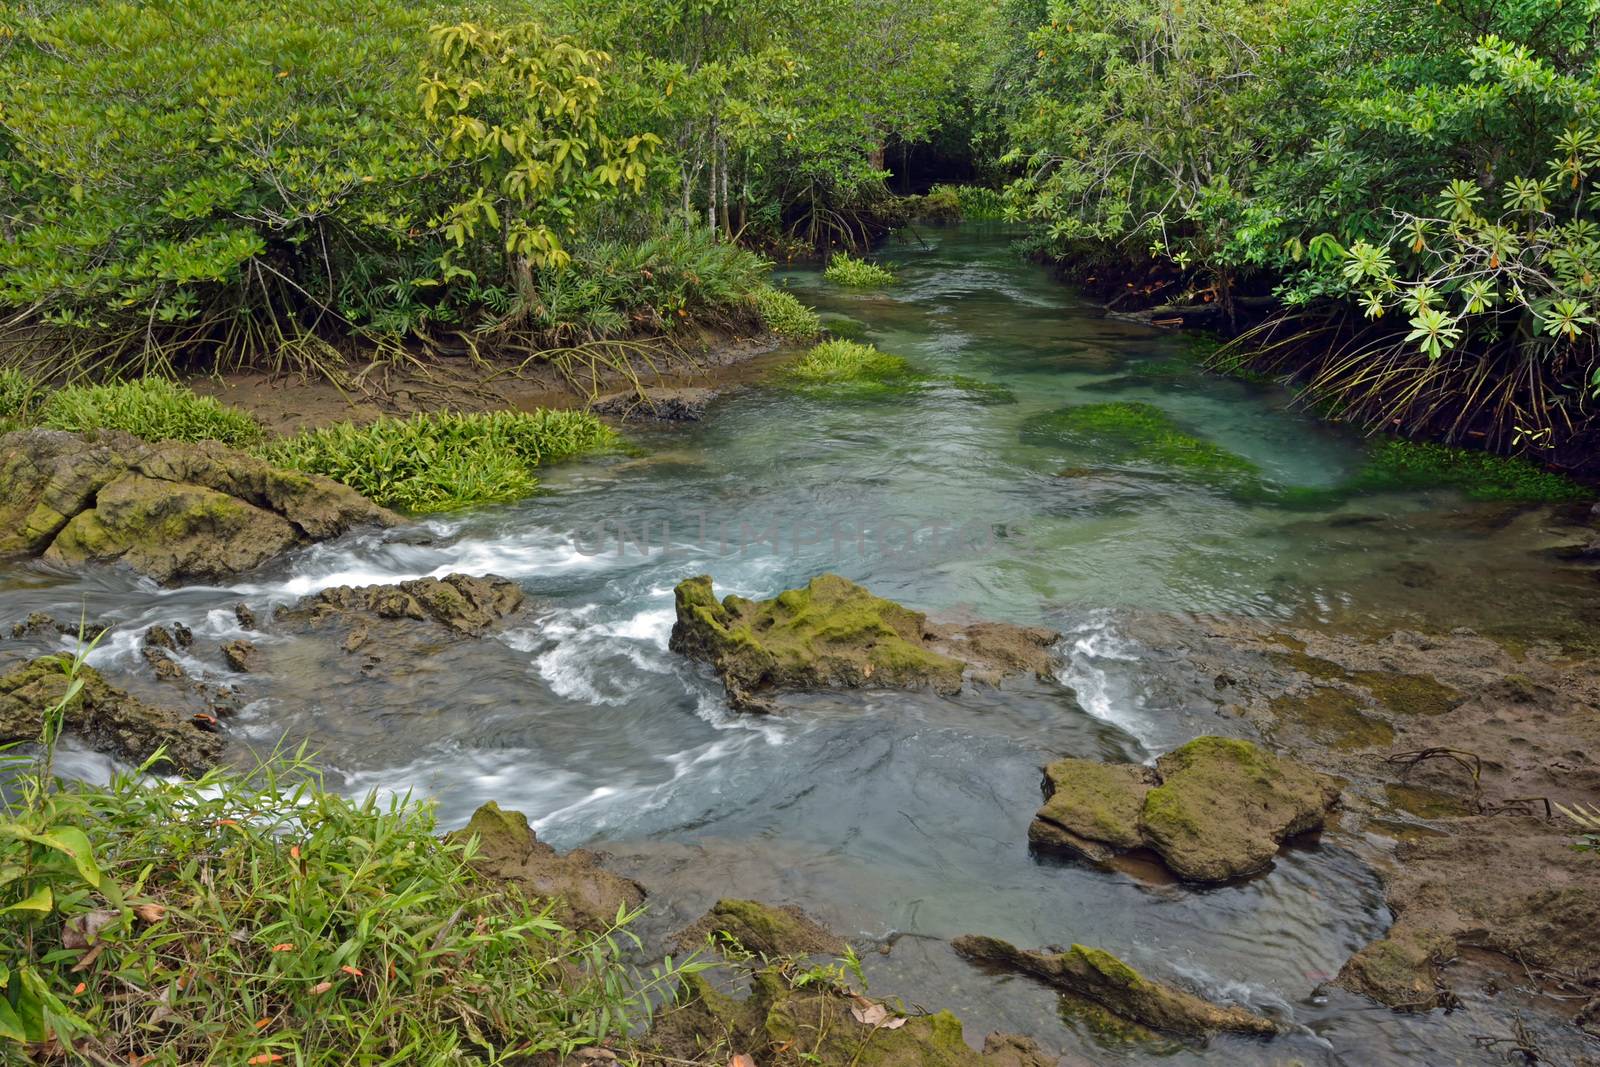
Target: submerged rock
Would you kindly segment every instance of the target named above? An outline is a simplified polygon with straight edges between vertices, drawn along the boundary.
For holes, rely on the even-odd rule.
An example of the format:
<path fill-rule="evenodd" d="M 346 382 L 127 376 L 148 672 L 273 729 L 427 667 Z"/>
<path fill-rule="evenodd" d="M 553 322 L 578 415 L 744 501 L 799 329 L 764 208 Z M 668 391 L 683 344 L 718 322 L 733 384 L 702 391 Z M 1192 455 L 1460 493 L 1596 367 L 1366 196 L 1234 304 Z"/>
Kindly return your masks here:
<path fill-rule="evenodd" d="M 240 673 L 249 673 L 256 668 L 257 650 L 253 643 L 244 639 L 236 639 L 220 645 L 220 649 L 230 669 Z"/>
<path fill-rule="evenodd" d="M 1106 951 L 1074 944 L 1067 952 L 1045 953 L 1022 950 L 1002 940 L 969 934 L 951 942 L 957 952 L 974 961 L 1026 973 L 1077 996 L 1091 1000 L 1118 1015 L 1153 1029 L 1196 1035 L 1222 1031 L 1269 1036 L 1282 1030 L 1276 1022 L 1241 1007 L 1217 1005 L 1165 983 L 1148 979 Z"/>
<path fill-rule="evenodd" d="M 454 841 L 477 837 L 478 848 L 470 863 L 482 875 L 516 885 L 528 896 L 559 901 L 561 918 L 575 926 L 591 930 L 608 930 L 620 910 L 632 911 L 642 904 L 646 893 L 636 882 L 601 869 L 595 854 L 579 849 L 563 855 L 539 840 L 522 812 L 504 810 L 492 801 L 478 808 L 466 827 L 447 836 Z"/>
<path fill-rule="evenodd" d="M 320 591 L 276 612 L 277 621 L 303 622 L 314 627 L 333 620 L 357 626 L 362 615 L 384 620 L 431 621 L 462 635 L 479 637 L 523 605 L 524 595 L 518 584 L 496 576 L 476 577 L 454 573 L 441 579 L 429 577 L 411 580 L 394 585 L 340 586 Z"/>
<path fill-rule="evenodd" d="M 83 685 L 65 709 L 63 733 L 80 739 L 96 750 L 137 765 L 151 758 L 160 748 L 165 756 L 157 768 L 192 775 L 211 769 L 222 756 L 223 738 L 202 728 L 202 722 L 175 710 L 149 705 L 112 686 L 93 668 L 80 666 L 78 676 Z M 44 714 L 59 703 L 68 691 L 69 682 L 60 656 L 45 656 L 0 675 L 0 746 L 39 738 Z"/>
<path fill-rule="evenodd" d="M 1049 630 L 986 622 L 962 629 L 947 629 L 930 624 L 924 614 L 879 597 L 838 575 L 822 574 L 800 589 L 787 590 L 770 600 L 752 601 L 732 595 L 717 601 L 709 576 L 686 579 L 675 588 L 676 620 L 669 642 L 671 650 L 714 665 L 734 706 L 744 711 L 770 711 L 769 693 L 784 690 L 867 688 L 931 689 L 944 694 L 959 693 L 968 670 L 988 682 L 1025 669 L 1045 676 L 1050 667 L 1049 648 L 1060 636 Z"/>
<path fill-rule="evenodd" d="M 359 525 L 396 525 L 400 518 L 330 479 L 284 470 L 214 441 L 148 443 L 126 434 L 107 432 L 80 434 L 36 428 L 0 436 L 0 555 L 39 555 L 58 564 L 121 563 L 160 582 L 221 580 L 254 568 L 289 548 L 337 536 Z"/>
<path fill-rule="evenodd" d="M 709 936 L 726 935 L 750 952 L 769 957 L 792 955 L 841 955 L 850 947 L 845 940 L 818 924 L 798 908 L 791 906 L 772 906 L 749 900 L 725 899 L 718 901 L 706 915 L 676 936 L 675 943 L 684 950 L 691 950 L 704 944 Z"/>
<path fill-rule="evenodd" d="M 1198 738 L 1160 758 L 1153 770 L 1139 765 L 1107 765 L 1079 759 L 1060 760 L 1046 769 L 1047 798 L 1029 829 L 1029 839 L 1035 846 L 1065 848 L 1101 864 L 1117 852 L 1144 846 L 1154 850 L 1180 879 L 1217 883 L 1250 874 L 1269 866 L 1285 838 L 1322 826 L 1326 812 L 1338 802 L 1339 792 L 1332 779 L 1240 739 L 1207 736 Z"/>

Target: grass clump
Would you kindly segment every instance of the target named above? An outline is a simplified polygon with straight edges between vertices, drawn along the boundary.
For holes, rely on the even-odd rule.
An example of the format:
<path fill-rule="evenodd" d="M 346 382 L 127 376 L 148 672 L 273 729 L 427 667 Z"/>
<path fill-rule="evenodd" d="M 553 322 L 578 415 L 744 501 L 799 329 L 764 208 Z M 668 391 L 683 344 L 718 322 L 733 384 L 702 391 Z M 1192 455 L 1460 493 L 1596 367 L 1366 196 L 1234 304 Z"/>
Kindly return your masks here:
<path fill-rule="evenodd" d="M 769 286 L 764 286 L 754 290 L 753 297 L 758 312 L 765 326 L 773 333 L 785 340 L 799 342 L 813 340 L 822 333 L 822 323 L 816 311 L 804 305 L 791 293 Z"/>
<path fill-rule="evenodd" d="M 1064 444 L 1101 451 L 1113 458 L 1145 461 L 1166 467 L 1230 480 L 1255 479 L 1261 474 L 1255 464 L 1212 443 L 1186 433 L 1164 411 L 1152 405 L 1138 402 L 1114 402 L 1062 408 L 1033 417 L 1023 426 L 1022 439 L 1033 444 Z"/>
<path fill-rule="evenodd" d="M 31 409 L 35 406 L 42 391 L 38 383 L 22 372 L 14 368 L 0 368 L 0 422 L 7 420 L 23 421 Z"/>
<path fill-rule="evenodd" d="M 1528 460 L 1438 444 L 1391 438 L 1375 446 L 1367 463 L 1352 481 L 1352 489 L 1371 491 L 1453 488 L 1476 500 L 1540 503 L 1558 503 L 1591 499 L 1594 494 L 1580 484 L 1560 474 L 1545 470 Z"/>
<path fill-rule="evenodd" d="M 144 378 L 108 384 L 71 386 L 52 393 L 38 407 L 38 423 L 45 427 L 73 431 L 112 430 L 124 431 L 149 441 L 187 441 L 216 440 L 235 447 L 251 446 L 263 438 L 263 428 L 248 414 L 161 378 Z"/>
<path fill-rule="evenodd" d="M 808 384 L 826 384 L 852 382 L 862 382 L 883 384 L 898 381 L 909 381 L 917 377 L 904 358 L 882 352 L 872 345 L 837 338 L 816 345 L 803 357 L 787 369 L 790 376 Z"/>
<path fill-rule="evenodd" d="M 844 252 L 834 253 L 824 273 L 824 278 L 832 283 L 851 288 L 872 288 L 886 286 L 894 283 L 896 279 L 893 272 L 884 267 L 852 256 Z"/>
<path fill-rule="evenodd" d="M 579 933 L 553 921 L 552 905 L 477 875 L 468 862 L 476 843 L 438 839 L 432 809 L 406 800 L 352 800 L 329 791 L 302 759 L 277 757 L 252 772 L 214 771 L 194 781 L 163 780 L 140 771 L 119 774 L 107 785 L 64 785 L 52 779 L 51 750 L 60 726 L 59 707 L 46 715 L 42 756 L 10 759 L 13 779 L 0 813 L 0 999 L 0 1061 L 21 1063 L 48 1046 L 47 1059 L 89 1063 L 345 1064 L 533 1061 L 622 1036 L 651 1013 L 648 997 L 696 964 L 638 975 L 621 959 L 631 914 L 598 934 Z M 82 660 L 62 660 L 69 677 Z"/>
<path fill-rule="evenodd" d="M 302 433 L 263 449 L 264 458 L 281 466 L 330 477 L 360 492 L 378 504 L 415 513 L 434 513 L 525 498 L 538 490 L 537 467 L 617 444 L 617 434 L 590 413 L 541 409 L 533 412 L 447 413 L 420 414 L 407 418 L 384 417 L 365 425 L 342 423 Z"/>

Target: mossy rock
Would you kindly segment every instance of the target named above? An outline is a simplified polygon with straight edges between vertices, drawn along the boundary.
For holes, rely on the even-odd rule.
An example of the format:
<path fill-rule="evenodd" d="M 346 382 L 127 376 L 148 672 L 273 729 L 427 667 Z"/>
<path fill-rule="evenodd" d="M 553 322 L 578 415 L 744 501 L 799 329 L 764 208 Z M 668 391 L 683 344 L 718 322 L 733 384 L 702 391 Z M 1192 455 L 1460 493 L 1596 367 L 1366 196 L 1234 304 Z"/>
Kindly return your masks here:
<path fill-rule="evenodd" d="M 1391 713 L 1404 716 L 1434 716 L 1452 711 L 1467 699 L 1464 694 L 1428 675 L 1368 670 L 1352 670 L 1330 660 L 1307 653 L 1302 642 L 1301 648 L 1269 653 L 1271 658 L 1315 679 L 1348 687 L 1358 687 L 1370 694 L 1372 702 Z"/>
<path fill-rule="evenodd" d="M 162 758 L 155 766 L 157 770 L 196 776 L 218 764 L 223 752 L 223 738 L 213 731 L 213 717 L 194 717 L 178 710 L 150 705 L 109 684 L 94 668 L 79 666 L 77 676 L 83 685 L 64 710 L 63 731 L 98 751 L 139 766 L 161 752 Z M 65 697 L 70 683 L 61 656 L 44 656 L 0 675 L 0 746 L 35 740 L 40 736 L 44 715 Z"/>
<path fill-rule="evenodd" d="M 1471 804 L 1456 795 L 1427 787 L 1395 783 L 1385 785 L 1385 795 L 1390 805 L 1415 817 L 1427 820 L 1462 818 L 1470 816 L 1476 813 Z"/>
<path fill-rule="evenodd" d="M 539 841 L 523 812 L 503 809 L 492 800 L 476 810 L 466 827 L 446 835 L 447 840 L 460 843 L 476 838 L 476 848 L 470 863 L 480 875 L 511 884 L 527 896 L 555 901 L 557 918 L 569 925 L 592 931 L 609 930 L 619 911 L 634 911 L 644 903 L 645 892 L 636 882 L 600 868 L 598 856 L 579 848 L 562 855 L 549 845 Z"/>
<path fill-rule="evenodd" d="M 724 899 L 718 901 L 705 916 L 678 934 L 674 940 L 681 949 L 690 951 L 704 944 L 708 937 L 717 938 L 724 935 L 749 952 L 770 958 L 784 956 L 841 955 L 849 949 L 848 942 L 820 925 L 795 906 L 773 906 L 750 900 Z"/>
<path fill-rule="evenodd" d="M 1103 764 L 1082 760 L 1065 760 L 1051 765 L 1046 774 L 1047 799 L 1029 829 L 1030 842 L 1036 846 L 1067 849 L 1100 864 L 1122 851 L 1142 847 L 1154 850 L 1173 873 L 1190 881 L 1221 882 L 1251 874 L 1268 866 L 1285 838 L 1322 826 L 1326 813 L 1338 800 L 1339 792 L 1332 780 L 1243 739 L 1201 736 L 1158 760 L 1155 769 L 1133 764 Z"/>
<path fill-rule="evenodd" d="M 363 616 L 384 620 L 408 620 L 435 623 L 457 634 L 480 637 L 522 607 L 525 598 L 520 586 L 510 580 L 492 575 L 480 577 L 452 573 L 444 578 L 426 577 L 389 585 L 331 587 L 307 597 L 292 606 L 281 607 L 274 616 L 279 621 L 316 627 L 333 622 L 357 628 L 364 626 Z"/>
<path fill-rule="evenodd" d="M 33 430 L 0 436 L 0 554 L 41 555 L 59 564 L 120 563 L 160 582 L 223 580 L 252 569 L 288 548 L 340 535 L 358 525 L 394 525 L 399 518 L 332 480 L 284 470 L 214 441 L 146 443 L 126 434 Z"/>
<path fill-rule="evenodd" d="M 837 575 L 823 574 L 801 588 L 788 590 L 769 600 L 753 601 L 735 596 L 717 600 L 710 577 L 701 576 L 681 582 L 675 589 L 676 620 L 669 642 L 671 650 L 712 664 L 721 676 L 733 705 L 741 710 L 771 711 L 769 693 L 785 690 L 872 688 L 929 689 L 949 695 L 960 691 L 968 667 L 996 676 L 1015 671 L 1019 662 L 1030 659 L 1038 674 L 1046 670 L 1047 649 L 1059 635 L 1047 630 L 984 622 L 960 631 L 931 626 L 924 614 L 880 597 Z"/>
<path fill-rule="evenodd" d="M 1023 425 L 1020 436 L 1024 443 L 1047 446 L 1064 446 L 1093 451 L 1105 459 L 1147 463 L 1223 485 L 1256 484 L 1262 473 L 1254 463 L 1183 430 L 1169 414 L 1149 403 L 1115 402 L 1066 407 L 1030 417 Z"/>
<path fill-rule="evenodd" d="M 1455 1003 L 1455 997 L 1441 981 L 1439 974 L 1443 962 L 1455 954 L 1456 948 L 1452 939 L 1441 935 L 1391 930 L 1390 936 L 1368 943 L 1345 963 L 1336 979 L 1336 984 L 1400 1011 L 1426 1011 Z"/>
<path fill-rule="evenodd" d="M 1157 771 L 1163 781 L 1146 795 L 1139 819 L 1143 838 L 1181 879 L 1200 881 L 1227 881 L 1268 867 L 1285 838 L 1320 827 L 1328 810 L 1338 801 L 1339 790 L 1329 777 L 1272 754 L 1245 739 L 1201 737 L 1157 759 Z"/>
<path fill-rule="evenodd" d="M 1082 759 L 1066 759 L 1050 764 L 1045 771 L 1046 802 L 1038 811 L 1029 829 L 1029 842 L 1037 847 L 1075 852 L 1096 863 L 1105 863 L 1115 852 L 1137 848 L 1144 843 L 1138 819 L 1148 790 L 1159 781 L 1149 768 L 1132 764 L 1108 764 Z"/>
<path fill-rule="evenodd" d="M 1011 969 L 1038 978 L 1073 995 L 1093 1001 L 1121 1017 L 1151 1029 L 1198 1036 L 1223 1031 L 1266 1036 L 1281 1032 L 1279 1024 L 1242 1007 L 1217 1005 L 1168 984 L 1149 979 L 1106 950 L 1074 944 L 1067 952 L 1047 953 L 1022 950 L 1006 942 L 988 937 L 968 935 L 956 938 L 951 947 L 966 958 L 993 967 Z"/>

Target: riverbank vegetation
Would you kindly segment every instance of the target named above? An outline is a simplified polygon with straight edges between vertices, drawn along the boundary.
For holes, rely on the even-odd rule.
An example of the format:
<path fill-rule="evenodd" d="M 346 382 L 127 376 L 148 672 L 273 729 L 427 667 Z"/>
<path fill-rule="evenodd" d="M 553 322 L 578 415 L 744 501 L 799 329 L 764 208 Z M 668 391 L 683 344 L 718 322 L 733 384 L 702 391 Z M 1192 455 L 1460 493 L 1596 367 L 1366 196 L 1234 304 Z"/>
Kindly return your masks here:
<path fill-rule="evenodd" d="M 1296 0 L 1286 5 L 1220 0 L 1173 5 L 1140 0 L 1034 4 L 1005 4 L 1013 29 L 1010 57 L 995 70 L 993 158 L 1008 171 L 1011 217 L 1032 223 L 1032 247 L 1101 283 L 1115 277 L 1119 303 L 1192 316 L 1247 333 L 1239 346 L 1254 363 L 1294 377 L 1341 418 L 1593 468 L 1600 343 L 1600 245 L 1594 183 L 1600 175 L 1600 8 L 1545 0 L 1522 4 L 1414 2 L 1377 8 L 1338 0 Z"/>
<path fill-rule="evenodd" d="M 121 772 L 106 785 L 65 784 L 53 779 L 53 752 L 64 710 L 77 697 L 82 657 L 62 657 L 64 696 L 45 718 L 37 755 L 9 755 L 0 766 L 8 778 L 0 831 L 0 1059 L 22 1054 L 30 1062 L 307 1064 L 489 1062 L 569 1052 L 623 1036 L 651 1016 L 653 998 L 670 997 L 685 969 L 665 964 L 640 975 L 627 963 L 629 914 L 596 933 L 567 929 L 553 917 L 554 902 L 526 899 L 513 887 L 484 879 L 471 866 L 476 842 L 439 838 L 431 809 L 405 798 L 351 800 L 328 790 L 300 756 L 278 756 L 249 771 L 216 771 L 186 782 Z"/>
<path fill-rule="evenodd" d="M 456 510 L 471 506 L 510 502 L 532 495 L 538 488 L 537 468 L 547 464 L 617 445 L 617 434 L 595 417 L 585 412 L 542 409 L 534 412 L 450 413 L 419 414 L 405 419 L 386 417 L 361 426 L 346 422 L 303 432 L 263 449 L 264 458 L 287 468 L 324 475 L 357 490 L 377 504 L 417 514 Z"/>
<path fill-rule="evenodd" d="M 838 282 L 875 288 L 891 280 L 858 256 L 886 230 L 911 218 L 1009 219 L 1025 225 L 1024 248 L 1065 265 L 1119 308 L 1242 334 L 1218 363 L 1292 378 L 1317 409 L 1336 418 L 1592 471 L 1600 372 L 1600 232 L 1593 185 L 1600 168 L 1599 14 L 1592 3 L 1409 2 L 1377 12 L 1352 1 L 1003 0 L 649 4 L 635 1 L 396 5 L 158 3 L 24 7 L 0 14 L 9 77 L 0 88 L 0 363 L 28 365 L 50 381 L 257 367 L 340 377 L 353 356 L 418 366 L 437 355 L 621 369 L 711 330 L 768 329 L 794 341 L 816 336 L 806 315 L 764 288 L 769 259 L 819 253 Z"/>

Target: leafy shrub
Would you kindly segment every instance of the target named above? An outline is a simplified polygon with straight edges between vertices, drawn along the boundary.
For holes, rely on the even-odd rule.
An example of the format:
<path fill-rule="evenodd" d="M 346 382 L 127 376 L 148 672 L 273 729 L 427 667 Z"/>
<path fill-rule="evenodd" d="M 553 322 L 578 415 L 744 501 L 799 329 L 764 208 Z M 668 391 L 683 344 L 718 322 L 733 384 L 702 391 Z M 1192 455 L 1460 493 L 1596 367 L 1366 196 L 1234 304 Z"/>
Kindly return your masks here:
<path fill-rule="evenodd" d="M 881 266 L 853 257 L 847 253 L 841 252 L 833 255 L 824 273 L 824 279 L 839 285 L 855 288 L 869 288 L 885 286 L 893 283 L 895 279 L 893 272 Z"/>
<path fill-rule="evenodd" d="M 350 800 L 325 789 L 313 770 L 298 758 L 276 758 L 250 773 L 217 770 L 191 782 L 121 772 L 108 785 L 65 787 L 51 780 L 50 759 L 60 708 L 46 716 L 44 755 L 35 762 L 10 760 L 17 775 L 0 817 L 0 1060 L 33 1062 L 21 1046 L 52 1042 L 93 1063 L 447 1063 L 564 1053 L 623 1034 L 651 1014 L 649 996 L 676 976 L 667 967 L 639 977 L 621 959 L 629 915 L 598 935 L 567 930 L 553 919 L 551 906 L 480 878 L 467 863 L 473 844 L 436 838 L 432 809 L 404 800 Z"/>
<path fill-rule="evenodd" d="M 957 188 L 950 185 L 934 186 L 922 199 L 916 210 L 921 217 L 934 221 L 958 221 L 964 216 Z"/>
<path fill-rule="evenodd" d="M 40 408 L 39 424 L 52 428 L 77 431 L 120 430 L 151 441 L 175 440 L 186 441 L 215 440 L 237 447 L 249 446 L 260 440 L 264 431 L 250 415 L 162 378 L 148 378 L 97 386 L 72 386 L 51 393 Z"/>
<path fill-rule="evenodd" d="M 786 341 L 805 341 L 813 339 L 822 332 L 821 320 L 815 311 L 801 303 L 792 293 L 777 289 L 769 285 L 757 289 L 754 294 L 754 301 L 763 322 L 770 331 Z"/>
<path fill-rule="evenodd" d="M 542 409 L 534 412 L 452 413 L 419 414 L 406 419 L 385 417 L 365 425 L 343 423 L 304 432 L 265 448 L 262 455 L 283 466 L 334 478 L 382 505 L 417 513 L 443 512 L 482 504 L 510 502 L 533 494 L 539 485 L 535 470 L 542 465 L 615 445 L 616 434 L 592 415 L 582 412 Z"/>
<path fill-rule="evenodd" d="M 916 377 L 910 366 L 902 357 L 881 352 L 872 345 L 846 340 L 836 339 L 820 343 L 788 368 L 789 375 L 811 384 L 835 383 L 855 381 L 883 382 Z"/>

